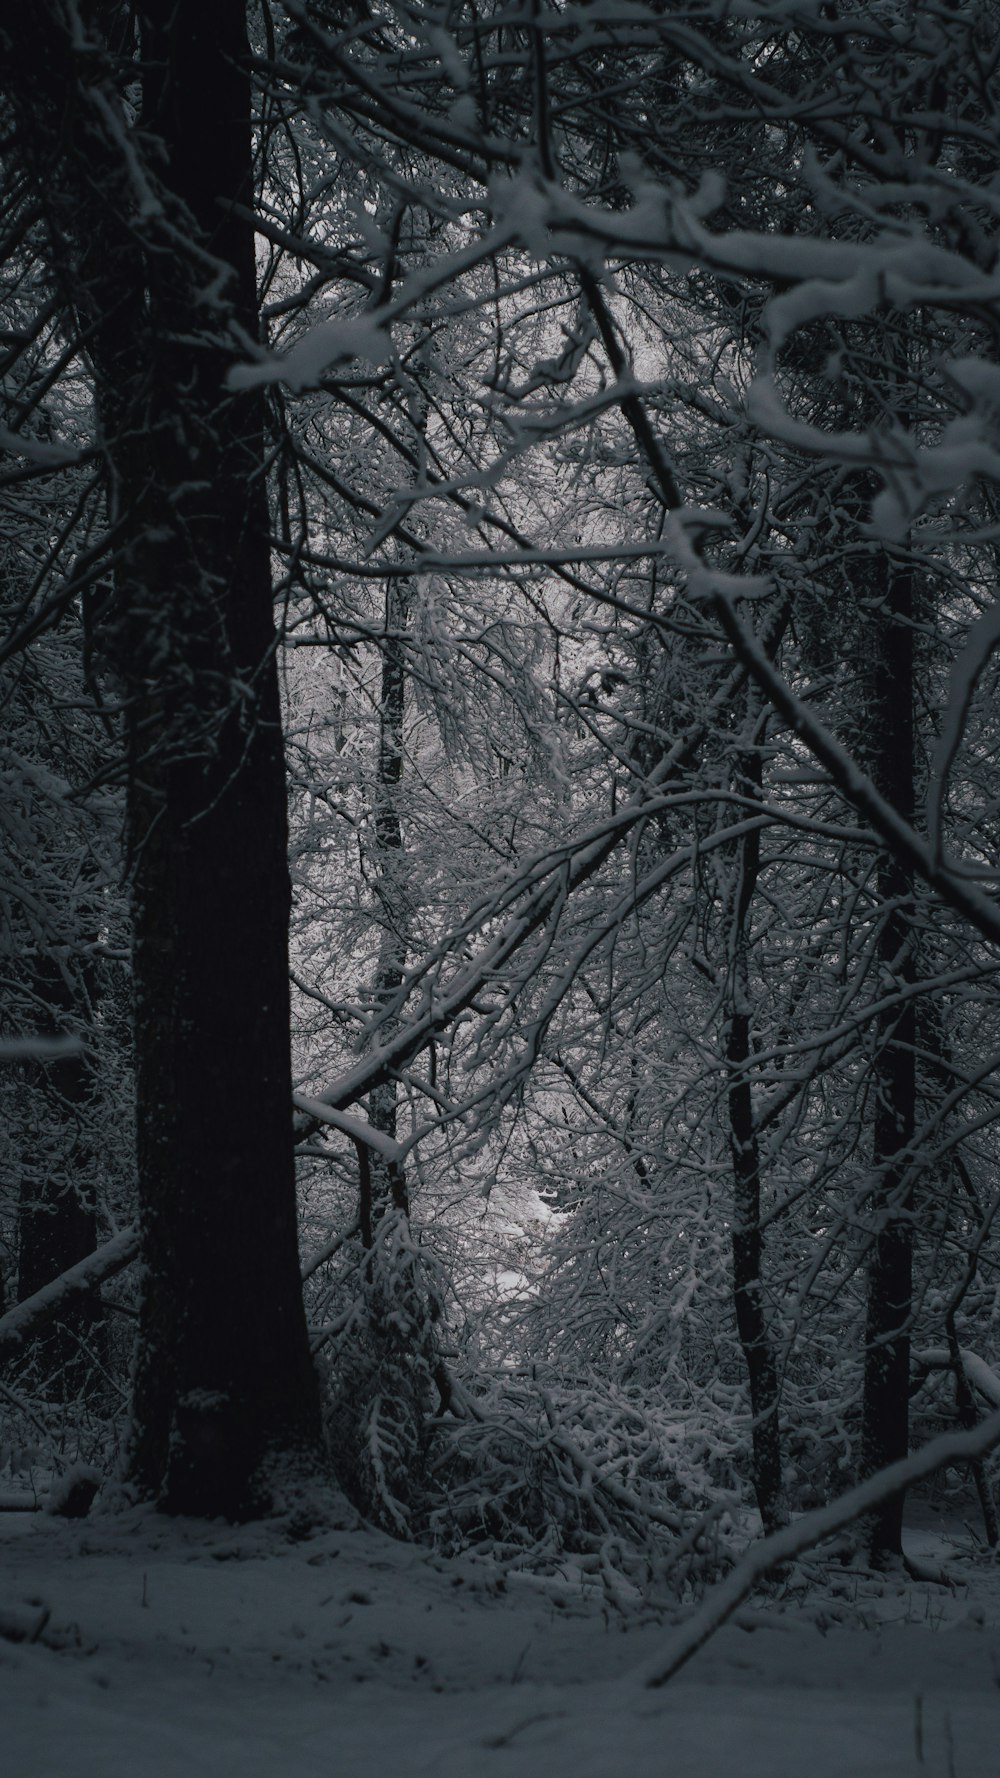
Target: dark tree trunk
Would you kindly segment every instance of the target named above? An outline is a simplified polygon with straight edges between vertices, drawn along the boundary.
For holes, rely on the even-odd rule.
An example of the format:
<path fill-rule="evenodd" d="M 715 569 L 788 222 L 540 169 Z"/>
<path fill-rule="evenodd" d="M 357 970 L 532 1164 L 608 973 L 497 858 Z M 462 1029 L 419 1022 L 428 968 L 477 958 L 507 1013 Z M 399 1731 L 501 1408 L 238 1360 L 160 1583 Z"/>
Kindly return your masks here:
<path fill-rule="evenodd" d="M 87 329 L 116 544 L 114 597 L 93 613 L 103 653 L 115 663 L 127 710 L 128 821 L 133 909 L 139 1182 L 145 1279 L 135 1391 L 131 1476 L 141 1492 L 178 1511 L 238 1516 L 268 1508 L 281 1459 L 319 1460 L 319 1409 L 299 1283 L 292 1141 L 287 946 L 289 900 L 284 766 L 276 669 L 260 397 L 227 391 L 227 371 L 257 333 L 253 230 L 233 209 L 252 202 L 252 155 L 244 0 L 149 0 L 138 8 L 144 116 L 126 155 L 121 142 L 128 125 L 109 48 L 113 28 L 128 32 L 130 11 L 114 5 L 92 11 L 109 35 L 100 43 L 53 5 L 17 10 L 6 28 L 15 52 L 12 92 L 24 155 L 47 216 L 54 274 Z"/>
<path fill-rule="evenodd" d="M 379 744 L 375 792 L 376 887 L 382 928 L 374 995 L 376 1005 L 386 1005 L 402 984 L 409 938 L 409 896 L 399 803 L 403 774 L 406 673 L 405 632 L 410 610 L 406 581 L 392 581 L 387 584 L 385 603 L 385 636 L 382 654 Z M 368 1204 L 362 1203 L 361 1224 L 366 1246 L 372 1247 L 374 1226 L 389 1207 L 408 1212 L 406 1185 L 403 1169 L 372 1152 Z M 394 1141 L 397 1134 L 397 1087 L 391 1078 L 375 1087 L 369 1095 L 369 1117 L 374 1128 Z M 389 1036 L 394 1028 L 390 1023 L 384 1034 Z"/>
<path fill-rule="evenodd" d="M 141 9 L 147 82 L 144 124 L 164 145 L 168 221 L 191 234 L 192 246 L 150 261 L 150 330 L 154 353 L 146 387 L 147 482 L 128 574 L 123 660 L 133 704 L 130 830 L 134 875 L 135 979 L 140 1165 L 146 1281 L 136 1380 L 133 1473 L 141 1488 L 180 1512 L 241 1514 L 267 1502 L 267 1461 L 318 1441 L 318 1405 L 299 1286 L 291 1118 L 287 930 L 290 905 L 284 765 L 275 657 L 260 405 L 257 396 L 225 393 L 234 326 L 256 334 L 253 236 L 230 208 L 253 198 L 243 0 L 165 0 Z"/>
<path fill-rule="evenodd" d="M 18 1211 L 18 1259 L 17 1302 L 22 1303 L 88 1256 L 96 1246 L 95 1163 L 85 1132 L 93 1090 L 89 1060 L 83 1051 L 28 1064 L 33 1089 L 45 1106 L 45 1132 L 39 1132 L 39 1164 L 34 1182 L 23 1181 Z M 80 1296 L 67 1306 L 37 1350 L 45 1374 L 55 1379 L 61 1374 L 65 1388 L 71 1391 L 85 1383 L 93 1367 L 90 1358 L 102 1315 L 97 1296 Z M 32 989 L 38 1009 L 46 1009 L 50 1035 L 58 1036 L 86 1011 L 70 974 L 54 957 L 38 956 L 31 972 Z"/>
<path fill-rule="evenodd" d="M 753 1483 L 765 1531 L 770 1532 L 785 1522 L 780 1432 L 778 1417 L 779 1379 L 767 1317 L 762 1274 L 764 1247 L 761 1225 L 760 1153 L 754 1114 L 750 1072 L 752 1056 L 749 975 L 750 921 L 760 864 L 760 837 L 755 829 L 735 844 L 736 881 L 731 912 L 729 972 L 726 1014 L 725 1058 L 729 1077 L 728 1102 L 733 1184 L 732 1242 L 734 1304 L 738 1332 L 748 1372 L 753 1419 L 752 1440 Z M 761 755 L 758 748 L 749 748 L 738 755 L 734 788 L 742 795 L 758 800 L 761 788 Z"/>

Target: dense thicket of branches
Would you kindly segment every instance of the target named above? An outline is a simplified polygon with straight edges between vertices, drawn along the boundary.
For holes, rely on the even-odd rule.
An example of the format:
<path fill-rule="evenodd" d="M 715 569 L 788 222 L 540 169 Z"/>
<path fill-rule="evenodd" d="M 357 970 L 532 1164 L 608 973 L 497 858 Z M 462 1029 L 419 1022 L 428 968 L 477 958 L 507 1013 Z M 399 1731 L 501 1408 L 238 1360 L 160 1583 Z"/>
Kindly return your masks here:
<path fill-rule="evenodd" d="M 129 1215 L 127 1145 L 99 1138 L 132 1064 L 122 1008 L 123 878 L 131 885 L 140 1204 L 147 1247 L 131 1477 L 175 1506 L 252 1511 L 276 1449 L 315 1450 L 315 1419 L 292 1242 L 294 1140 L 306 1307 L 339 1480 L 388 1527 L 627 1569 L 637 1552 L 682 1576 L 707 1559 L 706 1523 L 753 1495 L 767 1527 L 906 1456 L 912 1414 L 974 1421 L 995 1346 L 997 824 L 995 683 L 1000 294 L 996 286 L 996 6 L 626 7 L 226 4 L 211 31 L 194 8 L 48 5 L 6 32 L 11 64 L 3 210 L 7 714 L 18 832 L 4 889 L 12 1049 L 4 1091 L 39 1109 L 12 1129 L 8 1285 L 25 1296 Z M 34 1420 L 121 1362 L 66 1319 L 40 1371 L 11 1381 Z M 902 1495 L 868 1527 L 877 1560 L 900 1548 Z M 279 661 L 291 821 L 286 851 L 277 714 Z M 292 867 L 291 1020 L 283 984 L 287 860 Z M 82 1038 L 84 1059 L 44 1060 L 39 1038 Z M 996 1536 L 987 1474 L 976 1471 L 989 1537 Z"/>

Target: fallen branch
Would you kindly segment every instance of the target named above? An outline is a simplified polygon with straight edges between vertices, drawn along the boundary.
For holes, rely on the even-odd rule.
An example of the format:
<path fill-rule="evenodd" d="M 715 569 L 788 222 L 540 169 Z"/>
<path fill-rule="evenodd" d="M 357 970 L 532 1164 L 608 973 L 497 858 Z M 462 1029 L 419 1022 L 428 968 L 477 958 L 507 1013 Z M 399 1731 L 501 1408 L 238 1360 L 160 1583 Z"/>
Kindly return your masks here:
<path fill-rule="evenodd" d="M 1000 1411 L 996 1411 L 972 1431 L 946 1434 L 932 1441 L 920 1451 L 902 1459 L 859 1484 L 830 1504 L 812 1511 L 754 1545 L 684 1624 L 677 1627 L 658 1654 L 630 1671 L 625 1678 L 626 1685 L 656 1688 L 668 1682 L 729 1618 L 761 1580 L 780 1565 L 800 1555 L 828 1536 L 834 1535 L 896 1493 L 951 1463 L 966 1463 L 986 1455 L 1000 1440 Z"/>

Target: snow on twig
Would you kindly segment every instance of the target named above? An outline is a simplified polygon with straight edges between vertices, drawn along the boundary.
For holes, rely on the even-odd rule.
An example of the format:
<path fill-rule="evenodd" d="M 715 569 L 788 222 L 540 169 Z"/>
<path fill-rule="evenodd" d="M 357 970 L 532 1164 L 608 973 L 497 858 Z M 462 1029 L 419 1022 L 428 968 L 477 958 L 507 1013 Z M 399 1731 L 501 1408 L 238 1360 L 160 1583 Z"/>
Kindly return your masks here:
<path fill-rule="evenodd" d="M 932 757 L 928 798 L 928 830 L 933 857 L 940 863 L 942 856 L 942 822 L 943 806 L 950 771 L 962 742 L 974 694 L 982 673 L 1000 642 L 1000 600 L 970 625 L 965 642 L 952 667 L 947 701 L 942 719 L 941 731 Z"/>
<path fill-rule="evenodd" d="M 991 1405 L 1000 1410 L 1000 1377 L 992 1367 L 977 1354 L 965 1348 L 959 1348 L 959 1356 L 968 1380 Z M 913 1364 L 928 1370 L 953 1368 L 953 1356 L 947 1348 L 922 1349 L 913 1353 Z"/>
<path fill-rule="evenodd" d="M 405 1156 L 405 1148 L 370 1123 L 367 1119 L 344 1112 L 321 1101 L 298 1093 L 293 1093 L 293 1102 L 296 1109 L 316 1121 L 327 1125 L 350 1137 L 356 1143 L 362 1143 L 375 1151 L 387 1161 L 400 1164 Z"/>

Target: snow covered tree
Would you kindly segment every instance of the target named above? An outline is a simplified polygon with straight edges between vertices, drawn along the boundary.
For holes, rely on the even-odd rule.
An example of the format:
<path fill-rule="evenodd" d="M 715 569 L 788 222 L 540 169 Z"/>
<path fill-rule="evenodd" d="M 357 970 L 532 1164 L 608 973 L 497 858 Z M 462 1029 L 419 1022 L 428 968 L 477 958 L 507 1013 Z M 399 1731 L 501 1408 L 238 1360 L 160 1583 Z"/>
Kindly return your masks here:
<path fill-rule="evenodd" d="M 993 1088 L 973 1059 L 976 1033 L 996 1030 L 993 775 L 995 406 L 991 67 L 982 50 L 996 11 L 849 5 L 800 15 L 768 0 L 717 19 L 702 6 L 478 9 L 293 0 L 260 9 L 155 5 L 65 10 L 56 0 L 4 26 L 12 63 L 10 159 L 44 248 L 67 363 L 93 380 L 95 427 L 73 449 L 99 472 L 108 517 L 71 518 L 24 645 L 79 598 L 123 727 L 134 926 L 140 1177 L 148 1273 L 136 1394 L 135 1478 L 174 1506 L 251 1510 L 274 1450 L 315 1451 L 317 1407 L 296 1280 L 285 944 L 288 895 L 277 663 L 283 645 L 295 804 L 297 1096 L 304 1179 L 332 1181 L 338 1277 L 313 1284 L 324 1348 L 350 1341 L 362 1275 L 379 1281 L 388 1362 L 371 1402 L 358 1363 L 335 1418 L 363 1443 L 420 1346 L 421 1431 L 398 1444 L 401 1478 L 441 1405 L 470 1451 L 485 1423 L 435 1361 L 437 1338 L 411 1318 L 420 1206 L 477 1203 L 503 1178 L 558 1205 L 558 1238 L 504 1323 L 512 1351 L 562 1367 L 558 1409 L 534 1396 L 578 1485 L 583 1459 L 561 1416 L 615 1417 L 632 1389 L 661 1428 L 671 1391 L 729 1422 L 767 1524 L 786 1510 L 785 1448 L 813 1442 L 813 1489 L 844 1463 L 870 1472 L 905 1451 L 913 1339 L 933 1374 L 938 1303 L 952 1356 L 990 1255 Z M 874 1527 L 876 1556 L 899 1546 L 898 1500 Z"/>
<path fill-rule="evenodd" d="M 835 1289 L 864 1358 L 862 1467 L 878 1466 L 905 1446 L 914 1218 L 934 1227 L 933 1193 L 912 1195 L 924 1172 L 917 1127 L 941 1137 L 931 1096 L 917 1106 L 912 1003 L 937 992 L 913 956 L 917 924 L 941 947 L 961 942 L 954 915 L 995 945 L 996 911 L 972 880 L 989 858 L 953 862 L 920 835 L 915 805 L 922 775 L 952 787 L 929 795 L 930 834 L 968 815 L 965 791 L 951 777 L 960 752 L 972 757 L 971 797 L 980 798 L 980 746 L 966 726 L 995 636 L 984 615 L 962 653 L 947 600 L 932 617 L 941 652 L 912 668 L 914 582 L 941 585 L 956 551 L 975 553 L 973 537 L 948 514 L 957 488 L 972 511 L 995 472 L 987 390 L 993 386 L 982 284 L 992 236 L 985 156 L 993 74 L 981 51 L 996 17 L 990 5 L 966 15 L 845 7 L 818 22 L 763 3 L 734 19 L 707 21 L 700 9 L 669 9 L 626 24 L 596 3 L 581 34 L 558 14 L 489 21 L 411 19 L 408 37 L 377 21 L 342 35 L 331 9 L 303 9 L 295 50 L 351 114 L 421 203 L 405 156 L 433 152 L 474 184 L 460 245 L 445 237 L 435 280 L 477 302 L 470 276 L 477 262 L 494 267 L 509 338 L 520 292 L 550 313 L 588 316 L 520 382 L 501 353 L 489 398 L 523 460 L 607 410 L 620 412 L 654 501 L 640 546 L 672 561 L 666 625 L 733 648 L 738 676 L 752 677 L 773 709 L 767 734 L 775 763 L 761 817 L 778 833 L 801 826 L 806 880 L 850 883 L 828 935 L 845 946 L 844 995 L 855 1038 L 832 1037 L 824 930 L 815 937 L 816 979 L 788 1005 L 796 1022 L 759 1066 L 743 1032 L 728 1057 L 746 1186 L 760 1134 L 769 1129 L 771 1160 L 809 1119 L 808 1142 L 835 1158 L 810 1167 L 816 1218 L 857 1236 L 850 1271 L 870 1249 L 867 1338 L 849 1293 Z M 723 476 L 692 475 L 678 415 L 698 398 L 661 373 L 635 314 L 649 315 L 649 269 L 686 282 L 692 312 L 711 316 L 718 399 L 700 402 L 714 416 Z M 259 374 L 309 382 L 355 349 L 375 361 L 411 302 L 426 300 L 427 270 L 354 327 L 323 326 Z M 523 526 L 518 567 L 578 571 L 593 609 L 624 609 L 623 579 L 609 586 L 565 534 Z M 811 652 L 823 598 L 836 598 L 855 676 Z M 559 933 L 582 915 L 583 847 L 570 855 Z M 415 1018 L 381 1058 L 417 1054 L 433 1022 Z M 766 640 L 784 600 L 792 615 L 787 644 L 776 656 Z M 553 1028 L 553 1001 L 528 1027 L 538 1057 Z M 755 473 L 743 474 L 728 438 L 753 440 Z M 899 1542 L 896 1507 L 875 1532 L 879 1552 Z M 944 346 L 943 362 L 907 352 L 913 334 Z M 796 1053 L 813 1057 L 793 1085 L 776 1078 Z M 919 706 L 936 711 L 916 747 L 909 729 Z M 809 794 L 787 788 L 807 781 L 803 741 L 820 768 Z M 815 1263 L 834 1262 L 833 1236 L 821 1227 Z M 631 536 L 601 543 L 622 562 L 637 543 Z M 589 348 L 596 340 L 606 356 L 595 387 Z M 955 651 L 950 699 L 939 667 Z M 983 957 L 980 980 L 985 1001 L 993 964 Z"/>

